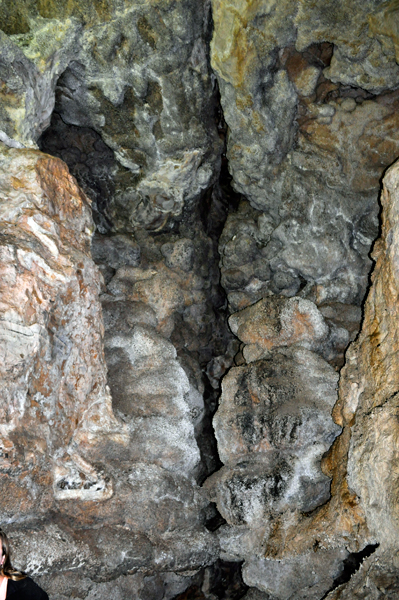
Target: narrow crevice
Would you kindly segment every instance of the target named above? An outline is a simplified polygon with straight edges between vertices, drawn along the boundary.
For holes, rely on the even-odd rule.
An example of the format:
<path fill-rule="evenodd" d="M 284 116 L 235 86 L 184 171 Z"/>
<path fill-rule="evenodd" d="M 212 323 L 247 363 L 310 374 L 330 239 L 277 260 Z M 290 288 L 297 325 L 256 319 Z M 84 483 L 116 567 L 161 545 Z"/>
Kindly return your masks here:
<path fill-rule="evenodd" d="M 197 440 L 205 467 L 202 477 L 199 481 L 200 485 L 214 472 L 220 469 L 223 465 L 218 454 L 216 437 L 212 424 L 212 420 L 218 406 L 221 389 L 221 381 L 224 375 L 232 365 L 234 356 L 238 350 L 236 338 L 231 333 L 227 323 L 228 314 L 226 293 L 220 282 L 220 269 L 219 240 L 224 228 L 228 215 L 236 210 L 243 196 L 232 188 L 232 178 L 229 172 L 226 154 L 227 146 L 227 126 L 224 116 L 217 80 L 215 80 L 214 107 L 214 119 L 218 134 L 223 143 L 223 147 L 219 177 L 215 184 L 204 193 L 199 204 L 199 216 L 204 232 L 212 242 L 214 261 L 219 273 L 219 280 L 216 291 L 217 298 L 213 308 L 218 326 L 214 332 L 213 343 L 213 359 L 204 367 L 204 381 L 205 387 L 204 398 L 206 413 L 203 422 L 203 437 Z M 223 360 L 229 342 L 234 351 Z M 220 514 L 216 521 L 222 519 Z"/>
<path fill-rule="evenodd" d="M 343 569 L 339 576 L 334 581 L 331 587 L 321 599 L 321 600 L 325 600 L 330 593 L 337 588 L 342 585 L 349 582 L 352 577 L 360 568 L 365 559 L 372 555 L 376 551 L 380 544 L 372 544 L 367 546 L 359 552 L 349 554 L 347 558 L 343 562 Z"/>
<path fill-rule="evenodd" d="M 211 532 L 215 532 L 223 525 L 227 523 L 227 522 L 222 516 L 219 512 L 217 508 L 215 503 L 210 503 L 209 510 L 209 514 L 204 526 Z"/>
<path fill-rule="evenodd" d="M 194 579 L 193 583 L 187 590 L 171 599 L 174 600 L 205 600 L 209 598 L 216 600 L 240 600 L 247 592 L 249 588 L 243 581 L 241 573 L 242 562 L 232 562 L 224 561 L 219 559 L 216 563 L 202 570 Z"/>
<path fill-rule="evenodd" d="M 108 206 L 111 198 L 115 191 L 115 183 L 112 175 L 117 165 L 112 149 L 105 144 L 101 137 L 94 129 L 67 124 L 55 110 L 51 119 L 50 125 L 38 140 L 38 147 L 42 151 L 63 160 L 67 165 L 71 173 L 76 179 L 79 185 L 92 201 L 93 219 L 99 232 L 103 234 L 109 233 L 112 228 L 111 218 L 108 214 Z"/>

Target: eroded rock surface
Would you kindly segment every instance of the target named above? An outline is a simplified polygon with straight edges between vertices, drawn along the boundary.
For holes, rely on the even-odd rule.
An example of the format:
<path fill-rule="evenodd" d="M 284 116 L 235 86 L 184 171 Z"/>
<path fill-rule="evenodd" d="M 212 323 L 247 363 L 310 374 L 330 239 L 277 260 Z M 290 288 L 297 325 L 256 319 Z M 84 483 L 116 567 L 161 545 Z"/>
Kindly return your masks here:
<path fill-rule="evenodd" d="M 162 0 L 155 3 L 122 3 L 117 0 L 93 6 L 91 1 L 64 5 L 34 3 L 17 6 L 7 2 L 0 8 L 7 36 L 2 32 L 1 45 L 1 62 L 5 81 L 2 95 L 1 136 L 11 144 L 35 144 L 42 131 L 48 127 L 55 100 L 57 113 L 67 125 L 90 128 L 97 132 L 116 157 L 110 172 L 104 164 L 104 169 L 114 188 L 107 207 L 107 214 L 116 227 L 131 228 L 142 225 L 156 229 L 164 225 L 169 216 L 180 215 L 185 205 L 191 205 L 212 182 L 218 171 L 221 148 L 213 118 L 214 103 L 207 48 L 210 18 L 209 2 L 171 2 Z M 106 227 L 107 223 L 99 218 L 99 226 Z"/>
<path fill-rule="evenodd" d="M 382 241 L 376 247 L 377 264 L 360 337 L 347 353 L 334 420 L 337 379 L 348 345 L 358 335 L 371 266 L 370 248 L 378 233 L 380 177 L 399 154 L 397 2 L 373 0 L 345 2 L 209 0 L 68 1 L 2 0 L 0 12 L 0 139 L 8 148 L 1 152 L 2 223 L 0 352 L 4 394 L 1 424 L 5 520 L 29 571 L 40 577 L 54 598 L 136 597 L 141 600 L 198 597 L 234 600 L 245 592 L 245 583 L 233 586 L 242 561 L 248 600 L 281 600 L 395 596 L 397 520 L 396 499 L 396 257 L 396 167 L 388 172 L 383 200 L 386 211 Z M 84 192 L 78 189 L 63 163 L 38 152 L 36 146 L 66 162 Z M 217 445 L 211 425 L 223 376 L 222 396 L 214 421 Z M 96 235 L 91 219 L 87 196 L 91 199 Z M 76 571 L 81 568 L 86 576 L 77 584 Z"/>
<path fill-rule="evenodd" d="M 398 190 L 399 167 L 397 163 L 385 174 L 383 194 L 382 236 L 376 244 L 373 253 L 376 262 L 372 275 L 372 284 L 365 306 L 364 319 L 360 336 L 347 350 L 347 362 L 341 375 L 338 401 L 334 409 L 334 420 L 345 429 L 324 460 L 323 471 L 333 477 L 330 501 L 308 515 L 288 514 L 280 516 L 273 529 L 257 527 L 251 536 L 243 527 L 231 534 L 232 517 L 228 515 L 229 529 L 226 525 L 220 532 L 221 546 L 242 556 L 246 550 L 250 556 L 243 569 L 245 581 L 276 598 L 318 597 L 332 589 L 326 598 L 394 598 L 397 593 L 397 515 L 395 467 L 396 455 L 397 371 L 395 347 L 397 332 L 396 302 L 397 298 L 397 279 L 396 275 L 398 214 L 399 197 Z M 371 549 L 353 570 L 349 583 L 339 583 L 348 550 L 355 554 L 366 548 Z M 325 552 L 330 579 L 320 576 L 327 571 L 321 565 L 312 572 L 318 575 L 313 581 L 309 576 L 301 583 L 304 573 L 309 573 Z M 255 538 L 266 556 L 254 559 Z M 222 475 L 215 474 L 212 479 L 219 478 L 223 487 Z"/>
<path fill-rule="evenodd" d="M 396 240 L 399 234 L 399 196 L 398 192 L 399 166 L 397 162 L 386 172 L 381 200 L 383 206 L 381 238 L 376 242 L 373 253 L 376 262 L 372 275 L 372 285 L 366 301 L 362 329 L 358 339 L 348 350 L 348 360 L 343 372 L 340 390 L 340 401 L 335 410 L 337 420 L 350 431 L 350 444 L 348 448 L 348 483 L 357 495 L 366 519 L 370 540 L 379 546 L 375 556 L 369 559 L 357 576 L 354 583 L 348 585 L 341 598 L 348 594 L 359 595 L 362 589 L 366 598 L 394 597 L 397 592 L 397 569 L 398 509 L 396 500 L 397 478 L 396 472 L 397 446 L 398 374 L 395 349 L 398 332 L 397 303 L 397 275 L 398 253 Z"/>
<path fill-rule="evenodd" d="M 170 571 L 195 571 L 216 558 L 216 544 L 203 525 L 205 502 L 193 478 L 201 459 L 194 428 L 203 413 L 202 395 L 190 387 L 188 377 L 176 359 L 176 348 L 155 330 L 156 316 L 150 308 L 129 312 L 131 321 L 123 319 L 123 302 L 119 307 L 124 325 L 106 337 L 105 352 L 113 351 L 108 363 L 116 369 L 108 381 L 117 393 L 117 374 L 125 376 L 123 393 L 111 400 L 104 357 L 104 333 L 99 295 L 102 278 L 89 253 L 93 226 L 88 200 L 77 186 L 63 162 L 34 150 L 3 149 L 1 156 L 1 318 L 0 322 L 2 385 L 1 456 L 2 516 L 30 573 L 43 576 L 57 568 L 59 589 L 51 588 L 58 598 L 68 597 L 68 571 L 84 568 L 89 582 L 86 594 L 97 582 L 140 570 L 142 575 L 132 576 L 131 584 L 149 594 L 143 578 L 146 573 L 152 582 L 155 568 L 158 587 L 165 595 Z M 178 577 L 173 594 L 189 585 L 189 576 Z M 136 246 L 126 243 L 126 255 L 137 257 Z M 118 593 L 124 596 L 123 580 Z"/>
<path fill-rule="evenodd" d="M 2 187 L 2 293 L 1 297 L 2 441 L 3 474 L 9 473 L 10 482 L 3 497 L 3 515 L 9 519 L 15 518 L 15 498 L 20 496 L 18 520 L 22 520 L 43 503 L 43 510 L 48 511 L 55 498 L 107 499 L 113 495 L 111 478 L 90 464 L 98 451 L 99 442 L 124 446 L 127 441 L 126 432 L 113 416 L 103 353 L 101 308 L 97 298 L 100 284 L 99 275 L 90 258 L 90 240 L 93 228 L 89 204 L 62 162 L 37 152 L 18 150 L 4 150 L 1 155 Z M 28 491 L 18 474 L 22 468 L 32 480 L 32 494 Z"/>
<path fill-rule="evenodd" d="M 398 70 L 394 45 L 387 28 L 377 26 L 387 18 L 390 2 L 381 7 L 379 2 L 353 3 L 348 8 L 345 2 L 316 6 L 308 2 L 263 2 L 252 4 L 214 0 L 215 29 L 212 44 L 212 64 L 218 77 L 224 114 L 229 130 L 227 153 L 234 186 L 251 204 L 243 203 L 236 214 L 230 214 L 220 244 L 222 275 L 232 312 L 263 298 L 267 292 L 291 296 L 300 293 L 318 304 L 336 302 L 360 306 L 367 287 L 367 274 L 370 268 L 369 249 L 378 232 L 378 207 L 379 181 L 385 168 L 395 160 L 399 152 L 397 105 Z M 356 11 L 355 27 L 347 28 L 347 11 Z"/>

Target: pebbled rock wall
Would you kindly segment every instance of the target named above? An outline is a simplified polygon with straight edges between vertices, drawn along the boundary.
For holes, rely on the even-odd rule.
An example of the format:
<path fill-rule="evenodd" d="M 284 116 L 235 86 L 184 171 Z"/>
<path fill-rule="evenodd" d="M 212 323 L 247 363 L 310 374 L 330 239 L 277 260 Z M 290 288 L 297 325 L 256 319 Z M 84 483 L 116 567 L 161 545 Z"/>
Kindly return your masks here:
<path fill-rule="evenodd" d="M 51 576 L 46 586 L 55 598 L 68 598 L 77 584 L 73 570 L 85 571 L 86 583 L 79 588 L 79 594 L 104 593 L 110 585 L 98 583 L 123 576 L 116 586 L 122 598 L 128 585 L 147 595 L 154 585 L 161 597 L 170 597 L 190 583 L 190 576 L 173 575 L 173 571 L 194 572 L 217 557 L 215 541 L 203 526 L 206 503 L 193 477 L 199 471 L 200 455 L 194 432 L 204 410 L 203 398 L 178 361 L 175 347 L 156 330 L 157 314 L 148 305 L 123 299 L 119 290 L 117 309 L 109 313 L 109 297 L 105 303 L 105 336 L 99 296 L 102 278 L 89 253 L 93 226 L 89 202 L 60 160 L 33 150 L 6 149 L 1 153 L 1 312 L 0 325 L 2 382 L 1 403 L 2 416 L 1 433 L 2 524 L 9 530 L 26 569 L 37 577 L 58 571 L 56 580 Z M 137 260 L 137 247 L 129 239 L 124 249 L 130 261 Z M 112 376 L 107 381 L 106 357 Z M 127 579 L 126 573 L 142 572 Z M 117 248 L 125 240 L 116 238 Z"/>
<path fill-rule="evenodd" d="M 333 422 L 330 411 L 337 399 L 335 372 L 344 364 L 345 349 L 357 333 L 371 264 L 368 251 L 378 232 L 379 179 L 398 154 L 398 127 L 394 124 L 398 67 L 392 29 L 383 26 L 396 11 L 392 3 L 337 3 L 317 6 L 310 2 L 257 3 L 213 1 L 215 30 L 211 45 L 211 61 L 219 82 L 224 116 L 228 127 L 227 152 L 233 187 L 243 196 L 236 210 L 229 213 L 219 244 L 222 284 L 227 293 L 230 328 L 242 343 L 235 364 L 223 381 L 220 405 L 213 421 L 223 467 L 205 483 L 210 499 L 215 502 L 227 523 L 218 530 L 222 555 L 230 560 L 244 560 L 243 580 L 272 599 L 321 598 L 349 579 L 361 562 L 360 554 L 366 547 L 375 550 L 381 536 L 370 536 L 369 519 L 351 479 L 351 469 L 363 471 L 363 456 L 347 462 L 350 435 L 346 427 L 326 455 L 343 422 L 335 408 Z M 355 554 L 359 561 L 348 576 Z M 362 424 L 358 435 L 367 440 Z M 341 397 L 349 393 L 342 382 Z"/>
<path fill-rule="evenodd" d="M 185 205 L 192 206 L 204 190 L 209 187 L 218 172 L 221 147 L 213 120 L 213 91 L 211 74 L 207 57 L 210 32 L 210 5 L 204 0 L 194 3 L 189 1 L 123 2 L 116 0 L 94 3 L 87 0 L 83 2 L 61 3 L 24 2 L 16 6 L 10 2 L 2 3 L 0 18 L 5 25 L 2 40 L 1 60 L 4 83 L 0 134 L 5 141 L 12 139 L 15 145 L 33 145 L 48 126 L 54 106 L 65 124 L 89 128 L 98 133 L 115 158 L 111 169 L 106 165 L 102 166 L 103 177 L 111 180 L 112 192 L 108 198 L 106 214 L 108 220 L 100 220 L 100 227 L 106 228 L 109 220 L 116 226 L 130 230 L 139 225 L 158 229 L 170 215 L 180 215 Z"/>
<path fill-rule="evenodd" d="M 379 233 L 380 179 L 399 154 L 397 2 L 376 0 L 314 3 L 307 0 L 200 0 L 99 0 L 62 3 L 38 0 L 0 3 L 0 137 L 1 243 L 0 318 L 2 524 L 11 534 L 21 562 L 57 600 L 108 597 L 169 600 L 186 598 L 272 600 L 396 597 L 396 586 L 395 377 L 396 312 L 395 247 L 397 166 L 385 175 L 383 235 L 373 251 L 376 262 L 370 290 L 371 248 Z"/>

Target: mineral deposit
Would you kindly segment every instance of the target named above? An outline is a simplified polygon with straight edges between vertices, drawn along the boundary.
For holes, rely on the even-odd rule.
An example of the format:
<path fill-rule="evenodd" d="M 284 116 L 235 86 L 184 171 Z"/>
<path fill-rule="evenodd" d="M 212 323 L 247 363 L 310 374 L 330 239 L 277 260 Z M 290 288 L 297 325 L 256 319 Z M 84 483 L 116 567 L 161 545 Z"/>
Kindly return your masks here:
<path fill-rule="evenodd" d="M 395 599 L 398 594 L 397 361 L 398 168 L 399 142 L 399 45 L 397 0 L 67 0 L 1 0 L 0 7 L 0 436 L 1 524 L 12 536 L 17 563 L 38 579 L 54 600 L 109 598 L 147 600 L 239 600 Z M 379 198 L 384 173 L 382 227 Z"/>

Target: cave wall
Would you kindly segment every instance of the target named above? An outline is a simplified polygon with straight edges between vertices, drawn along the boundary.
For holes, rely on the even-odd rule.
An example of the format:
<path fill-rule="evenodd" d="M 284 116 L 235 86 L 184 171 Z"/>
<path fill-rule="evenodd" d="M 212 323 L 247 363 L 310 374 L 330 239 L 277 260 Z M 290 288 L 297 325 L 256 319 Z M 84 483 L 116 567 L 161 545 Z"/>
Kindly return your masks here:
<path fill-rule="evenodd" d="M 397 167 L 388 170 L 382 195 L 383 223 L 380 233 L 380 184 L 385 171 L 399 156 L 399 76 L 396 2 L 348 2 L 184 0 L 67 2 L 4 0 L 0 6 L 0 132 L 1 280 L 0 297 L 2 526 L 11 533 L 17 559 L 57 600 L 106 598 L 111 592 L 122 599 L 235 598 L 274 600 L 395 597 L 397 591 L 395 545 L 397 537 L 396 480 L 396 236 Z"/>

